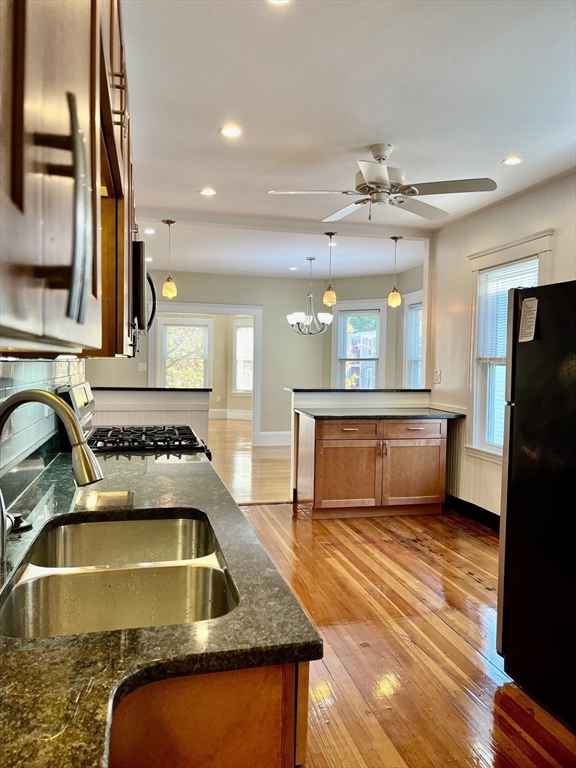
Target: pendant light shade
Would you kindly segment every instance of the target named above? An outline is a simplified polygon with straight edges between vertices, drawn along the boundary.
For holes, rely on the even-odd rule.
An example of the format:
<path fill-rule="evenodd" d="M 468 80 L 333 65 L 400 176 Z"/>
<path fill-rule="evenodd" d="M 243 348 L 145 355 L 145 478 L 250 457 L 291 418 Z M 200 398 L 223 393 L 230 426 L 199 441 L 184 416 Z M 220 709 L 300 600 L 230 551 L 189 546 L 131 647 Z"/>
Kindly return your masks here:
<path fill-rule="evenodd" d="M 400 306 L 402 302 L 402 298 L 396 287 L 396 278 L 397 256 L 397 248 L 398 240 L 403 238 L 400 236 L 394 236 L 390 238 L 395 242 L 394 251 L 394 285 L 392 291 L 389 293 L 387 301 L 389 307 L 394 308 Z"/>
<path fill-rule="evenodd" d="M 171 300 L 177 296 L 177 286 L 171 275 L 171 225 L 177 222 L 173 220 L 162 220 L 162 222 L 168 226 L 169 236 L 169 268 L 168 275 L 162 287 L 162 296 Z"/>
<path fill-rule="evenodd" d="M 319 335 L 325 332 L 333 321 L 333 317 L 331 313 L 315 313 L 313 304 L 312 283 L 312 263 L 316 257 L 306 257 L 310 264 L 309 289 L 307 300 L 306 312 L 297 312 L 287 315 L 287 320 L 296 334 L 303 335 L 313 336 Z"/>
<path fill-rule="evenodd" d="M 337 303 L 337 296 L 331 285 L 331 272 L 332 248 L 337 244 L 332 242 L 332 237 L 338 233 L 332 232 L 328 232 L 324 233 L 329 237 L 329 281 L 328 286 L 323 296 L 323 303 L 325 306 L 332 307 Z"/>

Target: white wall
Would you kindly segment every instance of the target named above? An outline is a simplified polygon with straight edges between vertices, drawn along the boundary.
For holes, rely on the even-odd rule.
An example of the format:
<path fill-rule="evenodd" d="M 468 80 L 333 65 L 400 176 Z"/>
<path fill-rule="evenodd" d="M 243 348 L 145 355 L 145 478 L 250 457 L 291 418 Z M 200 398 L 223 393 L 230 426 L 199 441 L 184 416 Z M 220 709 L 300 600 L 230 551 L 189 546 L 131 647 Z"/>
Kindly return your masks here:
<path fill-rule="evenodd" d="M 572 175 L 515 197 L 441 230 L 432 240 L 431 257 L 431 296 L 432 306 L 431 351 L 428 364 L 430 370 L 441 370 L 441 383 L 433 387 L 431 404 L 467 413 L 469 402 L 469 370 L 472 280 L 468 255 L 503 245 L 526 235 L 550 228 L 555 231 L 553 239 L 553 283 L 576 279 L 576 178 Z M 499 514 L 500 504 L 501 462 L 493 457 L 480 457 L 465 447 L 467 430 L 461 425 L 454 425 L 453 460 L 448 479 L 448 493 Z"/>

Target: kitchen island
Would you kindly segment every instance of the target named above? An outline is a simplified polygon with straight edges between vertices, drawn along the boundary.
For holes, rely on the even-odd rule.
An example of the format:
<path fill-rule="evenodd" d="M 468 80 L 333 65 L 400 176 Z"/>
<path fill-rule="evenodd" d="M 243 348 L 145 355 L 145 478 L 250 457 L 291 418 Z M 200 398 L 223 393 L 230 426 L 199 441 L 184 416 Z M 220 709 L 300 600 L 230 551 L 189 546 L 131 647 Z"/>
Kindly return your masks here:
<path fill-rule="evenodd" d="M 175 686 L 197 679 L 206 686 L 230 673 L 237 680 L 244 673 L 292 669 L 292 677 L 306 671 L 308 661 L 322 657 L 322 641 L 251 528 L 203 454 L 154 455 L 135 453 L 128 456 L 116 454 L 99 455 L 105 480 L 78 490 L 73 480 L 69 455 L 59 455 L 10 511 L 21 511 L 34 528 L 30 531 L 10 536 L 2 583 L 7 582 L 0 599 L 2 605 L 27 563 L 31 547 L 43 528 L 65 523 L 169 516 L 192 509 L 204 511 L 215 533 L 237 595 L 236 607 L 218 618 L 186 623 L 51 637 L 0 637 L 1 668 L 0 727 L 3 768 L 62 768 L 66 767 L 99 768 L 114 763 L 114 753 L 109 764 L 115 710 L 136 694 L 174 681 Z M 302 689 L 297 692 L 296 734 L 282 746 L 281 768 L 303 761 L 302 730 L 305 726 L 305 699 Z M 191 730 L 183 707 L 180 716 L 171 721 Z M 294 690 L 291 697 L 280 702 L 283 713 L 295 705 Z M 234 710 L 240 720 L 251 713 Z M 212 724 L 217 734 L 220 723 Z M 229 737 L 222 731 L 223 742 Z"/>
<path fill-rule="evenodd" d="M 295 409 L 297 442 L 295 502 L 309 506 L 311 518 L 337 518 L 439 513 L 445 497 L 447 426 L 449 420 L 462 418 L 461 414 L 425 407 L 389 407 L 351 403 L 324 407 L 303 407 Z"/>

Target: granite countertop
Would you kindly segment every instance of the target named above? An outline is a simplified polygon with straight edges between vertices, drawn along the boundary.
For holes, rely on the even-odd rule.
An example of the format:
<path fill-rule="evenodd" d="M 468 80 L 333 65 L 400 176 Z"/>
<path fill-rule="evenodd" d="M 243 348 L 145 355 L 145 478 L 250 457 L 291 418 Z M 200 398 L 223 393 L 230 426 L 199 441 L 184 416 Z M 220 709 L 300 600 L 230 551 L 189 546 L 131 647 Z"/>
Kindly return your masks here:
<path fill-rule="evenodd" d="M 311 389 L 301 388 L 295 388 L 285 387 L 283 390 L 296 393 L 309 393 L 320 392 L 325 393 L 336 392 L 341 393 L 345 392 L 350 393 L 356 392 L 369 393 L 384 393 L 413 392 L 430 393 L 431 389 L 355 389 L 345 388 L 341 389 L 335 388 L 315 388 Z"/>
<path fill-rule="evenodd" d="M 427 407 L 416 407 L 412 408 L 402 407 L 391 408 L 374 406 L 360 408 L 342 407 L 318 408 L 310 407 L 296 408 L 295 411 L 306 415 L 318 420 L 327 420 L 350 419 L 359 420 L 366 419 L 451 419 L 466 418 L 463 414 L 435 409 Z"/>
<path fill-rule="evenodd" d="M 205 456 L 200 453 L 163 455 L 135 453 L 128 456 L 117 454 L 98 455 L 105 477 L 102 482 L 77 490 L 73 479 L 69 455 L 60 454 L 10 511 L 21 511 L 33 525 L 34 530 L 9 536 L 7 565 L 1 583 L 14 581 L 23 569 L 29 548 L 44 526 L 54 526 L 54 518 L 65 515 L 68 522 L 136 516 L 135 510 L 161 508 L 157 516 L 174 516 L 174 509 L 192 507 L 205 511 L 211 523 L 240 598 L 238 606 L 225 616 L 196 623 L 122 630 L 81 635 L 26 639 L 0 637 L 1 668 L 0 673 L 0 738 L 3 768 L 100 768 L 107 763 L 112 708 L 128 693 L 141 685 L 174 676 L 321 659 L 323 642 Z"/>

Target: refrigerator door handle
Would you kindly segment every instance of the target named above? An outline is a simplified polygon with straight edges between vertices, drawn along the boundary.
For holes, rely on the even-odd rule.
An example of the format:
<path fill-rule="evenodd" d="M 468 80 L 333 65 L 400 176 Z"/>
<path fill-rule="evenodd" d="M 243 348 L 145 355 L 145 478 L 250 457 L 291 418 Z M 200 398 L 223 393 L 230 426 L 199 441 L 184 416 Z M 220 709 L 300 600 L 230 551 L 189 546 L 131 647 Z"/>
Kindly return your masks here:
<path fill-rule="evenodd" d="M 499 546 L 497 605 L 496 648 L 500 656 L 505 654 L 504 628 L 505 576 L 506 533 L 508 485 L 509 475 L 513 410 L 514 405 L 508 404 L 505 406 L 504 423 L 504 440 L 502 462 L 502 475 Z"/>
<path fill-rule="evenodd" d="M 510 289 L 508 293 L 507 324 L 506 359 L 505 401 L 509 403 L 514 402 L 513 388 L 514 384 L 513 379 L 514 367 L 516 328 L 517 289 Z"/>

